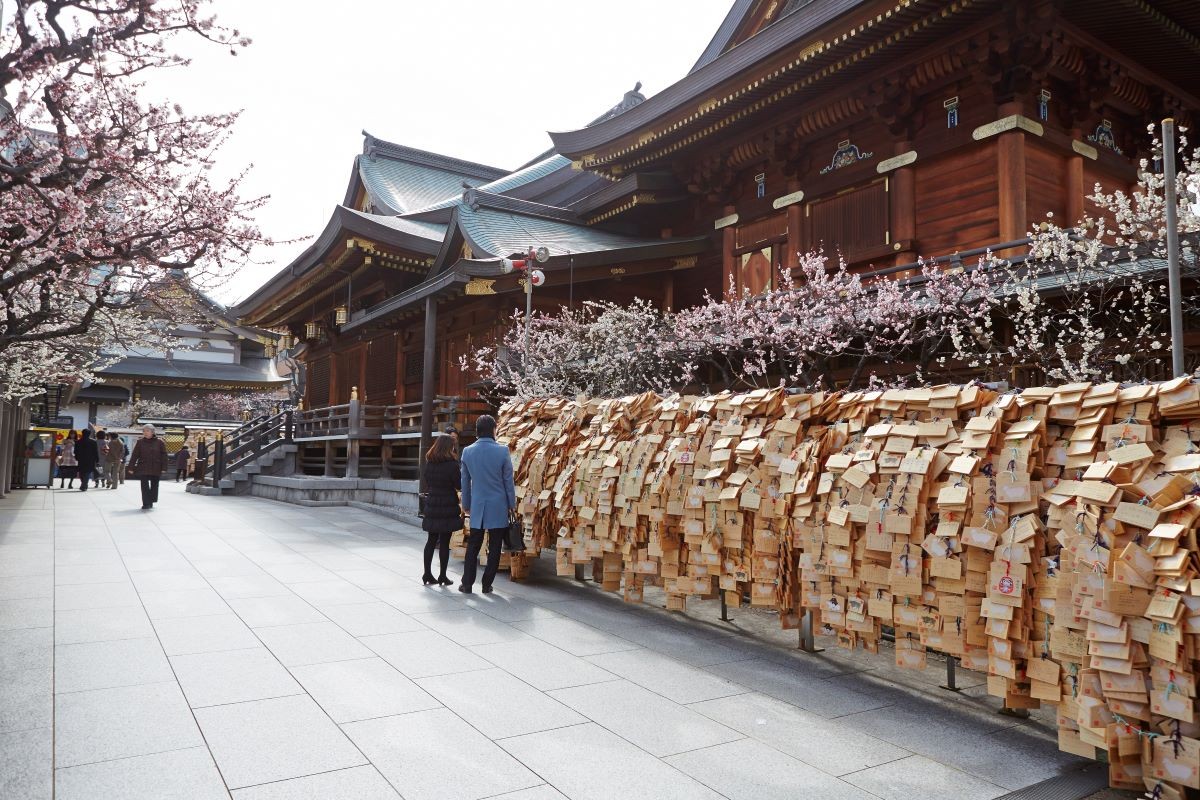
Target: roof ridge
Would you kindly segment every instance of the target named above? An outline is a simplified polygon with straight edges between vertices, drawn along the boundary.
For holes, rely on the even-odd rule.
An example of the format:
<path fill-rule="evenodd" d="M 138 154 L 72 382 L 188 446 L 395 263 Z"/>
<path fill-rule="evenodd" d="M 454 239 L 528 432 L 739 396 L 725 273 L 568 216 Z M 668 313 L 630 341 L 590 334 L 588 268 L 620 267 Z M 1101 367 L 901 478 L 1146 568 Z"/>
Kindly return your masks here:
<path fill-rule="evenodd" d="M 502 211 L 510 212 L 582 225 L 583 221 L 577 214 L 568 209 L 516 198 L 506 195 L 488 192 L 477 188 L 468 188 L 463 191 L 462 205 L 474 211 L 481 207 Z"/>
<path fill-rule="evenodd" d="M 509 174 L 510 170 L 461 159 L 384 140 L 374 136 L 363 130 L 364 141 L 363 154 L 371 158 L 378 155 L 419 165 L 465 174 L 481 179 L 494 180 Z"/>

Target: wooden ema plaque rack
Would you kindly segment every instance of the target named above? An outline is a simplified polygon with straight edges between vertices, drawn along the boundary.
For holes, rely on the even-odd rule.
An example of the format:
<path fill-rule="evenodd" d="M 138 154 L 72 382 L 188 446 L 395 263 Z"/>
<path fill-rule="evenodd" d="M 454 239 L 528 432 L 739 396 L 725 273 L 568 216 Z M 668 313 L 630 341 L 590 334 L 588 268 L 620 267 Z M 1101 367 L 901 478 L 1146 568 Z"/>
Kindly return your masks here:
<path fill-rule="evenodd" d="M 772 609 L 787 629 L 807 621 L 843 647 L 878 651 L 881 639 L 894 637 L 896 664 L 919 670 L 931 649 L 987 674 L 987 690 L 1012 710 L 1056 705 L 1060 749 L 1093 758 L 1106 750 L 1111 785 L 1182 799 L 1186 788 L 1200 789 L 1200 722 L 1195 714 L 1200 630 L 1200 571 L 1196 533 L 1200 518 L 1200 387 L 1187 378 L 1155 385 L 1079 384 L 1000 394 L 975 384 L 877 392 L 790 394 L 780 389 L 699 397 L 643 395 L 613 400 L 542 399 L 508 404 L 501 412 L 499 437 L 510 445 L 531 554 L 552 548 L 560 576 L 589 563 L 604 587 L 638 603 L 647 584 L 664 588 L 669 609 L 684 610 L 688 597 L 720 597 L 724 604 Z"/>

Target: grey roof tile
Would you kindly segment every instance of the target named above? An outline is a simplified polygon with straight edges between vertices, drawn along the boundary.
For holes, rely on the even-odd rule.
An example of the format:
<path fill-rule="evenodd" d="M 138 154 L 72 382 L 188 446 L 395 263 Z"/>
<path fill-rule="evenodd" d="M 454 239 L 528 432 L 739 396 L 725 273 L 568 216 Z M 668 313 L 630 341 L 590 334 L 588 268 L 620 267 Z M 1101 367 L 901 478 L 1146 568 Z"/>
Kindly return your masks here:
<path fill-rule="evenodd" d="M 253 383 L 274 385 L 284 383 L 290 379 L 278 375 L 271 361 L 263 359 L 256 360 L 250 364 L 226 364 L 178 359 L 169 360 L 141 357 L 131 357 L 98 371 L 103 376 L 129 376 L 197 381 Z"/>

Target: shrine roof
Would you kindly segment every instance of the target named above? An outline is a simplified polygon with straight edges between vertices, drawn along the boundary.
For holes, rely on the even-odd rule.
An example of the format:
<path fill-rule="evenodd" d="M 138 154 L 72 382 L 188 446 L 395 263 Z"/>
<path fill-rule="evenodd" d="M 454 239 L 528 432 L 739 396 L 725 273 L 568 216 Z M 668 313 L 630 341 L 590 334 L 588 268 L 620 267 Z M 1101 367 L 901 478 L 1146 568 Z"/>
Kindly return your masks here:
<path fill-rule="evenodd" d="M 458 159 L 381 140 L 364 132 L 364 152 L 355 158 L 355 173 L 377 210 L 392 214 L 400 214 L 429 206 L 461 190 L 463 184 L 482 185 L 510 174 L 507 170 Z M 354 205 L 355 181 L 352 181 L 344 205 Z"/>
<path fill-rule="evenodd" d="M 106 377 L 123 376 L 145 378 L 155 378 L 173 381 L 223 383 L 263 386 L 285 384 L 289 379 L 276 373 L 272 359 L 254 359 L 258 363 L 227 364 L 181 359 L 166 359 L 142 357 L 128 357 L 97 372 Z"/>
<path fill-rule="evenodd" d="M 571 170 L 571 160 L 552 152 L 550 156 L 478 187 L 479 189 L 495 194 L 505 194 L 538 181 L 560 170 Z M 461 183 L 437 202 L 425 207 L 414 210 L 404 215 L 409 218 L 418 218 L 442 210 L 451 208 L 460 202 L 462 197 L 462 188 Z"/>
<path fill-rule="evenodd" d="M 792 13 L 731 49 L 720 52 L 734 32 L 729 32 L 714 54 L 708 50 L 689 74 L 664 90 L 620 114 L 575 131 L 551 132 L 550 136 L 558 152 L 571 157 L 578 157 L 637 130 L 684 105 L 704 98 L 714 88 L 812 34 L 828 23 L 863 4 L 867 0 L 814 0 L 799 13 Z"/>
<path fill-rule="evenodd" d="M 321 265 L 327 254 L 344 240 L 347 234 L 360 236 L 373 242 L 422 256 L 433 256 L 439 252 L 446 230 L 446 225 L 420 220 L 410 220 L 398 217 L 369 214 L 339 205 L 335 208 L 324 230 L 308 248 L 231 310 L 240 318 L 244 317 L 253 309 L 295 282 L 300 277 Z"/>
<path fill-rule="evenodd" d="M 708 236 L 668 239 L 630 236 L 587 226 L 570 211 L 474 190 L 467 190 L 462 203 L 455 210 L 454 223 L 476 254 L 503 258 L 526 252 L 530 246 L 545 246 L 553 257 L 571 254 L 577 258 L 589 254 L 622 251 L 629 253 L 660 250 L 666 247 L 673 249 L 682 244 L 700 243 L 703 250 L 708 244 Z M 684 250 L 700 252 L 685 246 Z"/>

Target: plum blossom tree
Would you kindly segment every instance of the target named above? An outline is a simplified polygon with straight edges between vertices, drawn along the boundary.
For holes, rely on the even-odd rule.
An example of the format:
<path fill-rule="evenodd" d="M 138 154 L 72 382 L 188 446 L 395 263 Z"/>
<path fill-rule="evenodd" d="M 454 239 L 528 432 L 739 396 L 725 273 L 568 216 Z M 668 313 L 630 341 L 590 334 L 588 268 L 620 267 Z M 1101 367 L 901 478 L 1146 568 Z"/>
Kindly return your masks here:
<path fill-rule="evenodd" d="M 840 261 L 832 268 L 823 256 L 811 254 L 801 258 L 797 278 L 782 273 L 778 286 L 759 296 L 707 297 L 704 304 L 674 313 L 663 312 L 644 299 L 624 307 L 610 303 L 586 303 L 581 310 L 533 314 L 527 353 L 523 314 L 517 311 L 496 346 L 480 348 L 459 365 L 488 381 L 498 394 L 522 397 L 582 394 L 605 397 L 688 388 L 761 387 L 783 383 L 806 387 L 831 385 L 833 369 L 850 373 L 848 386 L 869 384 L 873 370 L 918 360 L 923 369 L 931 368 L 934 355 L 950 346 L 952 326 L 986 328 L 993 300 L 980 273 L 923 266 L 913 281 L 865 280 Z M 903 380 L 920 379 L 921 372 L 906 371 Z"/>
<path fill-rule="evenodd" d="M 106 343 L 132 341 L 159 347 L 169 335 L 153 317 L 153 294 L 167 270 L 187 270 L 195 283 L 201 274 L 227 273 L 244 263 L 252 246 L 264 241 L 250 217 L 265 198 L 244 200 L 239 193 L 243 173 L 224 181 L 214 176 L 215 157 L 237 114 L 186 115 L 177 105 L 144 101 L 139 77 L 147 71 L 187 65 L 170 47 L 175 36 L 200 37 L 235 52 L 249 41 L 207 16 L 203 0 L 13 0 L 0 33 L 0 297 L 0 395 L 21 396 L 43 382 L 89 377 Z"/>
<path fill-rule="evenodd" d="M 556 315 L 535 311 L 530 321 L 528 352 L 525 346 L 525 320 L 523 312 L 516 311 L 495 345 L 482 347 L 460 359 L 460 368 L 484 378 L 498 395 L 523 397 L 584 395 L 612 397 L 647 391 L 666 391 L 691 377 L 687 364 L 679 363 L 669 318 L 648 301 L 636 299 L 626 307 L 610 302 L 584 302 L 579 309 L 562 309 Z"/>
<path fill-rule="evenodd" d="M 976 268 L 989 277 L 995 299 L 995 325 L 1006 332 L 1006 336 L 971 336 L 961 328 L 953 329 L 952 357 L 997 376 L 1008 377 L 1013 367 L 1034 367 L 1053 382 L 1142 378 L 1154 374 L 1169 350 L 1169 313 L 1165 276 L 1165 178 L 1150 161 L 1142 159 L 1133 191 L 1103 192 L 1098 185 L 1090 198 L 1095 212 L 1069 226 L 1059 226 L 1051 215 L 1032 232 L 1028 256 L 1019 262 L 987 255 Z M 1184 279 L 1198 278 L 1200 210 L 1195 201 L 1200 184 L 1200 151 L 1188 150 L 1186 138 L 1181 136 L 1177 173 L 1179 231 L 1184 242 Z M 1194 312 L 1196 304 L 1194 293 L 1183 300 Z"/>
<path fill-rule="evenodd" d="M 584 311 L 534 315 L 528 353 L 524 352 L 524 316 L 517 313 L 497 346 L 474 352 L 470 366 L 502 394 L 525 397 L 550 394 L 612 396 L 648 391 L 760 387 L 783 383 L 801 388 L 907 385 L 971 378 L 1010 380 L 1029 373 L 1038 383 L 1141 378 L 1153 373 L 1169 346 L 1165 267 L 1165 196 L 1163 175 L 1143 160 L 1134 190 L 1092 194 L 1093 214 L 1065 228 L 1049 217 L 1032 232 L 1027 254 L 1016 260 L 988 254 L 973 264 L 925 261 L 903 274 L 862 276 L 818 253 L 802 254 L 795 270 L 781 274 L 776 287 L 758 296 L 728 294 L 675 313 L 663 313 L 643 300 L 626 309 L 609 304 L 591 304 Z M 1179 224 L 1184 243 L 1184 276 L 1194 281 L 1200 277 L 1200 150 L 1189 151 L 1183 138 L 1178 170 Z M 1194 294 L 1186 300 L 1193 311 L 1200 309 Z"/>

